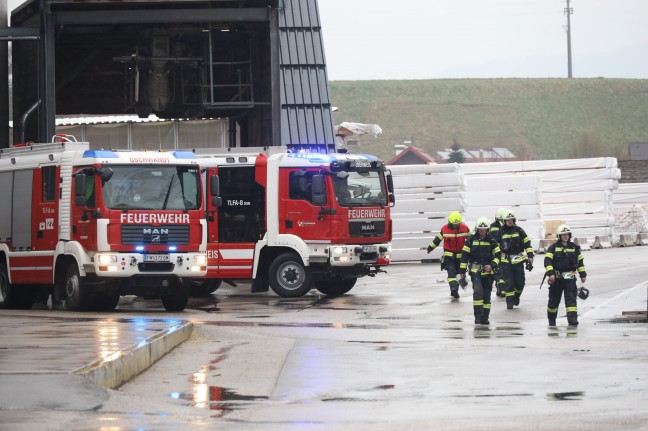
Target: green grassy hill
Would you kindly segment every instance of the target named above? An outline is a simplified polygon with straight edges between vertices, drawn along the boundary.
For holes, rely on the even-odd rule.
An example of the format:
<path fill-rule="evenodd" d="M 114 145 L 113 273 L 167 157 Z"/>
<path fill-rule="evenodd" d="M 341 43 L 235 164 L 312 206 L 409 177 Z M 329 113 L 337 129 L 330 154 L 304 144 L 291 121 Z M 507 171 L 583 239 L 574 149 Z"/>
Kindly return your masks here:
<path fill-rule="evenodd" d="M 382 127 L 384 133 L 376 139 L 369 137 L 359 138 L 359 147 L 352 147 L 351 151 L 371 153 L 387 159 L 394 155 L 394 145 L 413 138 L 414 145 L 425 150 L 434 156 L 436 150 L 449 148 L 456 140 L 462 148 L 474 150 L 501 147 L 509 148 L 519 157 L 545 159 L 576 157 L 611 156 L 623 158 L 627 155 L 627 143 L 635 141 L 648 141 L 648 80 L 600 79 L 485 79 L 386 81 L 330 81 L 333 105 L 340 109 L 335 114 L 336 125 L 344 121 L 375 123 Z"/>

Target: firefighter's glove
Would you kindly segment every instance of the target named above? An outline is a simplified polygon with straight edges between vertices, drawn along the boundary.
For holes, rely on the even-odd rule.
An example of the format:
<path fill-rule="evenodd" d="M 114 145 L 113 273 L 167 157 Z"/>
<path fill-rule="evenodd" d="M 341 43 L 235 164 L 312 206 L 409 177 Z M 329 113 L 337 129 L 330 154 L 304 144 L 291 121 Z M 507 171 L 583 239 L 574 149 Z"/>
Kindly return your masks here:
<path fill-rule="evenodd" d="M 461 274 L 459 281 L 459 285 L 465 290 L 468 284 L 465 274 Z"/>
<path fill-rule="evenodd" d="M 427 251 L 428 254 L 434 250 L 434 247 L 433 247 L 429 245 L 428 244 Z"/>

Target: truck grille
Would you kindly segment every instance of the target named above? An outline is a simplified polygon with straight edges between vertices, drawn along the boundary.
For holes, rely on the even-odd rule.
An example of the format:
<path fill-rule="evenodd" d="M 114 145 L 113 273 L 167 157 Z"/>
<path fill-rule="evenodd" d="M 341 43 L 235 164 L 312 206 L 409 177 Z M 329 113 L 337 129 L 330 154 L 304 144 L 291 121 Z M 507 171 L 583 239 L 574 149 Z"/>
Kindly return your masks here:
<path fill-rule="evenodd" d="M 175 266 L 173 263 L 163 262 L 146 262 L 144 263 L 138 263 L 138 268 L 140 272 L 172 272 Z"/>
<path fill-rule="evenodd" d="M 159 226 L 143 225 L 122 225 L 121 230 L 121 240 L 123 245 L 152 244 L 177 244 L 181 245 L 189 243 L 190 235 L 190 225 L 163 225 Z"/>
<path fill-rule="evenodd" d="M 373 221 L 349 221 L 349 232 L 351 237 L 373 237 L 384 236 L 385 230 L 385 220 L 377 220 Z"/>

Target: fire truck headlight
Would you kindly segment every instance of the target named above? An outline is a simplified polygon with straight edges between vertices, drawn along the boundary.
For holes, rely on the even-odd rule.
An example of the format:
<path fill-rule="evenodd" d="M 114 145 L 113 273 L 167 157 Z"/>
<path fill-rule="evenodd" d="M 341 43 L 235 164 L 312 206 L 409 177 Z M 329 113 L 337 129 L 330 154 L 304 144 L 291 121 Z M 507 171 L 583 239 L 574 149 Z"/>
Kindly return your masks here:
<path fill-rule="evenodd" d="M 204 266 L 196 265 L 192 265 L 190 269 L 191 269 L 192 272 L 197 272 L 206 270 L 206 267 Z"/>
<path fill-rule="evenodd" d="M 333 250 L 332 249 L 334 255 L 339 255 L 346 254 L 347 252 L 347 247 L 334 247 Z"/>
<path fill-rule="evenodd" d="M 203 266 L 207 263 L 207 259 L 206 255 L 197 255 L 195 258 L 195 263 L 198 265 Z"/>
<path fill-rule="evenodd" d="M 118 260 L 116 255 L 111 255 L 101 254 L 96 256 L 99 263 L 103 265 L 107 265 L 111 263 L 117 263 L 117 259 Z"/>
<path fill-rule="evenodd" d="M 107 267 L 107 271 L 111 272 L 115 272 L 119 270 L 119 267 L 116 265 L 111 265 Z"/>

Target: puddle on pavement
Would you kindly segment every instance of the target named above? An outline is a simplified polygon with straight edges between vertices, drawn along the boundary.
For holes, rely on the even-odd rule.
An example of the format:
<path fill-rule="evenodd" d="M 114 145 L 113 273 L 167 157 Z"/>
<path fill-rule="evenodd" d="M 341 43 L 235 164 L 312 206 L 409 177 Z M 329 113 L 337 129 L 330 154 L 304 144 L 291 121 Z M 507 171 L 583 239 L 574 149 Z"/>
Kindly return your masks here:
<path fill-rule="evenodd" d="M 316 328 L 352 329 L 388 329 L 388 326 L 384 325 L 376 325 L 366 324 L 362 325 L 356 324 L 330 323 L 318 323 L 296 322 L 251 322 L 229 321 L 199 321 L 194 323 L 202 325 L 232 327 L 271 327 Z"/>
<path fill-rule="evenodd" d="M 514 393 L 512 394 L 466 394 L 452 395 L 451 398 L 483 398 L 504 397 L 531 397 L 534 395 L 530 393 Z"/>
<path fill-rule="evenodd" d="M 189 406 L 216 411 L 219 412 L 211 417 L 218 418 L 229 412 L 242 409 L 248 406 L 251 402 L 263 400 L 268 400 L 267 396 L 260 396 L 240 394 L 231 389 L 207 384 L 207 376 L 218 369 L 218 364 L 227 358 L 228 354 L 233 348 L 248 343 L 240 343 L 219 349 L 209 353 L 216 356 L 202 367 L 198 372 L 194 373 L 190 376 L 190 380 L 192 387 L 190 391 L 182 392 L 173 392 L 168 395 L 172 398 L 191 402 L 185 406 Z"/>
<path fill-rule="evenodd" d="M 574 392 L 565 392 L 551 393 L 547 393 L 547 399 L 551 400 L 562 401 L 571 401 L 582 400 L 585 395 L 585 391 L 576 391 Z"/>

